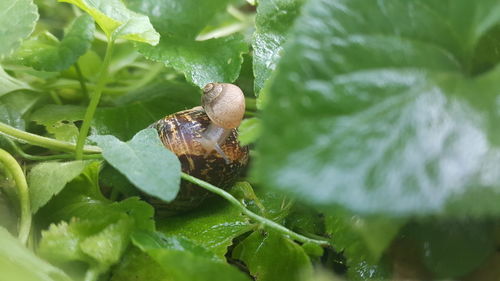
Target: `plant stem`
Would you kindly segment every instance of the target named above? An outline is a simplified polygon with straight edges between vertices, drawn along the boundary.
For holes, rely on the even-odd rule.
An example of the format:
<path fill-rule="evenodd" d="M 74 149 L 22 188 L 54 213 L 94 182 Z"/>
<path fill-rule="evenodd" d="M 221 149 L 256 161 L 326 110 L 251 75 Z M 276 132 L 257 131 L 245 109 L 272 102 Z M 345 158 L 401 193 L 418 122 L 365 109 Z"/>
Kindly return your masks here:
<path fill-rule="evenodd" d="M 24 173 L 18 162 L 6 151 L 0 148 L 0 161 L 9 172 L 13 178 L 16 184 L 17 189 L 20 203 L 20 219 L 18 231 L 18 237 L 22 244 L 26 245 L 28 240 L 31 226 L 31 218 L 30 201 L 28 187 Z"/>
<path fill-rule="evenodd" d="M 232 204 L 237 207 L 246 215 L 258 222 L 281 233 L 290 237 L 290 238 L 303 243 L 308 243 L 306 242 L 317 244 L 323 247 L 329 247 L 331 246 L 329 242 L 325 240 L 320 240 L 309 238 L 294 232 L 283 226 L 273 221 L 258 215 L 249 210 L 241 203 L 234 197 L 229 193 L 209 183 L 199 179 L 191 176 L 185 173 L 181 173 L 181 178 L 204 188 L 226 199 Z"/>
<path fill-rule="evenodd" d="M 89 98 L 89 96 L 85 81 L 84 77 L 82 73 L 78 63 L 75 63 L 74 66 L 77 73 L 79 82 L 81 87 L 82 92 L 87 99 Z"/>
<path fill-rule="evenodd" d="M 114 41 L 110 39 L 107 46 L 105 55 L 104 60 L 99 72 L 99 80 L 96 88 L 92 95 L 84 117 L 83 123 L 78 136 L 75 153 L 75 158 L 80 161 L 83 157 L 83 149 L 86 137 L 87 137 L 93 117 L 99 103 L 102 92 L 107 82 L 108 70 L 112 55 L 114 45 Z"/>
<path fill-rule="evenodd" d="M 46 148 L 57 151 L 68 152 L 74 152 L 77 146 L 73 143 L 61 141 L 41 136 L 23 131 L 10 126 L 4 123 L 0 122 L 0 132 L 10 137 L 21 140 L 30 144 Z M 99 153 L 103 150 L 96 146 L 90 146 L 88 145 L 83 148 L 83 150 L 88 153 Z"/>
<path fill-rule="evenodd" d="M 70 159 L 74 158 L 74 154 L 69 153 L 67 154 L 50 155 L 42 156 L 28 154 L 21 149 L 16 143 L 9 138 L 5 138 L 7 141 L 18 155 L 25 159 L 36 161 L 47 161 L 51 160 Z M 83 159 L 102 159 L 102 155 L 100 154 L 85 154 L 87 155 L 83 155 Z"/>

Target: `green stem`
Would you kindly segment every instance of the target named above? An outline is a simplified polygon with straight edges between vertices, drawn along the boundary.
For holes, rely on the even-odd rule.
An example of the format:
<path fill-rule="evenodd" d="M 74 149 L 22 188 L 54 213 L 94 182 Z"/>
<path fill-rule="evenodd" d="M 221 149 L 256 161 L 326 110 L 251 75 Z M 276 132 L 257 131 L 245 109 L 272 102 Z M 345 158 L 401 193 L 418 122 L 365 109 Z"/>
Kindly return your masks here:
<path fill-rule="evenodd" d="M 36 161 L 46 161 L 53 160 L 70 159 L 74 158 L 74 154 L 69 153 L 67 154 L 50 155 L 42 156 L 28 154 L 21 149 L 16 143 L 9 138 L 5 138 L 7 141 L 18 155 L 25 159 Z M 102 159 L 102 155 L 100 154 L 85 154 L 87 155 L 83 155 L 83 159 Z"/>
<path fill-rule="evenodd" d="M 104 88 L 107 82 L 108 70 L 112 55 L 114 44 L 114 42 L 111 38 L 107 46 L 105 55 L 104 60 L 99 72 L 99 80 L 96 88 L 92 95 L 84 117 L 83 123 L 78 136 L 75 153 L 75 157 L 78 161 L 83 158 L 83 149 L 85 142 L 85 140 L 88 134 L 92 120 L 100 100 L 101 95 Z"/>
<path fill-rule="evenodd" d="M 25 246 L 28 240 L 31 226 L 31 218 L 30 201 L 28 187 L 24 173 L 18 162 L 6 151 L 0 148 L 0 161 L 9 172 L 13 178 L 16 184 L 17 189 L 20 203 L 20 221 L 19 223 L 18 238 Z"/>
<path fill-rule="evenodd" d="M 89 96 L 85 81 L 84 77 L 82 73 L 78 63 L 75 63 L 74 66 L 78 76 L 78 78 L 82 92 L 87 99 L 89 98 Z"/>
<path fill-rule="evenodd" d="M 294 232 L 283 226 L 273 221 L 266 218 L 260 216 L 247 209 L 245 206 L 229 193 L 211 184 L 189 175 L 185 173 L 181 173 L 181 178 L 204 188 L 226 199 L 232 204 L 238 208 L 246 215 L 258 222 L 281 233 L 290 237 L 290 238 L 303 243 L 308 243 L 306 242 L 317 244 L 324 247 L 329 247 L 331 246 L 329 242 L 325 240 L 319 240 L 310 238 L 299 234 Z"/>
<path fill-rule="evenodd" d="M 46 148 L 57 151 L 68 152 L 74 152 L 77 146 L 73 143 L 61 141 L 41 136 L 23 131 L 10 126 L 4 123 L 0 122 L 0 132 L 8 136 L 28 143 L 34 145 Z M 99 153 L 102 151 L 99 147 L 86 145 L 83 150 L 88 153 Z"/>

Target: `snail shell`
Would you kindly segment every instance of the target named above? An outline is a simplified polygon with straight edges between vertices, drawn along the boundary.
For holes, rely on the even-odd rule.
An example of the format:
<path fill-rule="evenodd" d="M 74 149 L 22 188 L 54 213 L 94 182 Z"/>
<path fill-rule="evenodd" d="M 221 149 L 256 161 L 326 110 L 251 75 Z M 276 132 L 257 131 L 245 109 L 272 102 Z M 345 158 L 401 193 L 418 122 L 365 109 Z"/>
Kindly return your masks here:
<path fill-rule="evenodd" d="M 240 146 L 237 137 L 237 129 L 232 129 L 228 136 L 220 146 L 225 155 L 225 159 L 221 154 L 214 151 L 207 152 L 199 142 L 202 137 L 203 132 L 207 129 L 211 122 L 211 120 L 205 112 L 202 107 L 196 107 L 191 109 L 171 114 L 151 125 L 151 127 L 156 128 L 163 143 L 166 147 L 177 155 L 181 163 L 181 167 L 182 171 L 193 176 L 204 180 L 214 185 L 222 188 L 226 188 L 233 184 L 239 175 L 245 168 L 248 162 L 248 148 Z M 155 206 L 159 215 L 168 215 L 188 210 L 200 205 L 204 199 L 210 195 L 211 193 L 200 187 L 189 182 L 182 180 L 179 192 L 175 200 L 169 203 L 153 198 L 146 199 Z"/>
<path fill-rule="evenodd" d="M 209 117 L 217 126 L 228 129 L 233 128 L 237 128 L 241 122 L 245 112 L 245 101 L 244 94 L 238 86 L 227 83 L 209 83 L 203 88 L 202 105 L 203 107 Z"/>

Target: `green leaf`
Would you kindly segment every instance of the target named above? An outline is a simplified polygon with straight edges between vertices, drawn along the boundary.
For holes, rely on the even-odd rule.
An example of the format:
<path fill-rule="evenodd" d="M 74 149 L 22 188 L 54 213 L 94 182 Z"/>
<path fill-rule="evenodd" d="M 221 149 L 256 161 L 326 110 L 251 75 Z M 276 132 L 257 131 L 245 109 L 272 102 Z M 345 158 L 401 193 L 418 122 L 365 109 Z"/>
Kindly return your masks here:
<path fill-rule="evenodd" d="M 40 93 L 28 91 L 22 91 L 18 92 L 12 93 L 5 95 L 1 98 L 1 103 L 6 105 L 13 110 L 18 112 L 22 116 L 29 112 L 43 97 L 40 94 Z"/>
<path fill-rule="evenodd" d="M 217 261 L 214 254 L 184 238 L 168 237 L 158 232 L 136 232 L 132 237 L 133 243 L 143 251 L 147 253 L 165 270 L 169 279 L 173 281 L 192 280 L 213 280 L 214 276 L 219 280 L 249 280 L 248 277 L 237 269 L 223 262 Z"/>
<path fill-rule="evenodd" d="M 126 215 L 122 214 L 121 218 L 114 222 L 112 221 L 94 218 L 96 221 L 72 219 L 69 224 L 65 222 L 56 225 L 51 225 L 47 231 L 42 231 L 42 238 L 40 242 L 38 252 L 43 256 L 49 260 L 56 263 L 63 264 L 72 261 L 80 261 L 85 262 L 102 273 L 118 261 L 129 243 L 128 235 L 130 234 L 132 224 L 130 220 Z"/>
<path fill-rule="evenodd" d="M 158 244 L 152 247 L 143 247 L 147 254 L 141 252 L 135 248 L 128 252 L 121 263 L 117 267 L 114 271 L 111 280 L 116 281 L 149 280 L 152 281 L 206 281 L 212 280 L 231 281 L 249 281 L 250 279 L 243 273 L 236 268 L 222 262 L 217 262 L 203 256 L 197 255 L 189 251 L 189 247 L 187 248 L 180 247 L 176 239 L 163 237 L 162 240 L 166 239 L 173 243 L 173 247 L 161 248 L 157 248 Z M 181 241 L 185 247 L 188 241 Z M 163 244 L 163 242 L 158 243 Z"/>
<path fill-rule="evenodd" d="M 133 247 L 128 251 L 127 251 L 122 260 L 113 270 L 112 274 L 111 281 L 136 281 L 140 280 L 157 281 L 173 281 L 168 277 L 168 273 L 154 260 L 147 254 L 135 247 Z"/>
<path fill-rule="evenodd" d="M 16 61 L 24 65 L 32 67 L 37 70 L 44 71 L 61 71 L 67 69 L 77 61 L 79 57 L 83 55 L 90 48 L 95 30 L 95 25 L 91 16 L 84 14 L 74 20 L 63 39 L 59 42 L 53 35 L 47 32 L 38 35 L 24 42 L 14 55 Z"/>
<path fill-rule="evenodd" d="M 366 261 L 370 264 L 376 264 L 380 259 L 383 253 L 393 240 L 398 233 L 404 221 L 400 221 L 381 217 L 371 218 L 366 218 L 346 213 L 336 213 L 338 214 L 326 216 L 325 221 L 326 232 L 333 238 L 333 243 L 338 251 L 343 251 L 347 259 L 348 265 Z"/>
<path fill-rule="evenodd" d="M 87 238 L 80 243 L 80 247 L 83 253 L 89 256 L 99 263 L 103 271 L 107 270 L 108 267 L 118 262 L 129 243 L 128 237 L 132 227 L 132 223 L 128 220 L 122 219 L 124 220 L 119 220 L 115 223 L 107 225 L 102 231 L 95 235 Z"/>
<path fill-rule="evenodd" d="M 4 123 L 19 129 L 24 130 L 25 126 L 25 122 L 22 118 L 22 116 L 19 112 L 14 110 L 6 104 L 0 103 L 0 122 Z"/>
<path fill-rule="evenodd" d="M 254 86 L 256 93 L 260 92 L 266 80 L 270 77 L 282 55 L 283 47 L 290 29 L 299 13 L 302 6 L 305 0 L 261 0 L 257 8 L 256 27 L 252 43 L 253 51 L 253 65 L 255 77 Z"/>
<path fill-rule="evenodd" d="M 39 258 L 32 252 L 26 248 L 6 230 L 2 227 L 0 227 L 0 281 L 11 281 L 11 280 L 26 281 L 38 280 L 43 281 L 70 281 L 71 279 L 61 270 L 51 265 L 45 261 Z"/>
<path fill-rule="evenodd" d="M 168 236 L 182 237 L 190 240 L 197 244 L 202 246 L 216 254 L 219 260 L 225 260 L 225 255 L 229 246 L 233 244 L 233 239 L 246 232 L 250 231 L 253 227 L 237 208 L 234 207 L 223 200 L 217 198 L 208 201 L 198 208 L 188 213 L 165 218 L 158 222 L 158 230 Z"/>
<path fill-rule="evenodd" d="M 13 77 L 6 73 L 4 69 L 0 66 L 0 96 L 2 96 L 8 93 L 19 90 L 24 89 L 32 89 L 28 84 Z"/>
<path fill-rule="evenodd" d="M 130 10 L 119 0 L 58 0 L 61 2 L 65 2 L 73 4 L 77 6 L 92 16 L 109 38 L 120 38 L 155 45 L 159 43 L 159 35 L 154 29 L 150 22 L 148 17 L 134 12 Z"/>
<path fill-rule="evenodd" d="M 132 9 L 148 15 L 156 29 L 161 33 L 160 45 L 153 47 L 142 44 L 137 47 L 144 56 L 152 60 L 162 62 L 185 74 L 187 80 L 200 87 L 214 81 L 225 82 L 231 82 L 237 79 L 243 61 L 242 54 L 249 50 L 241 35 L 237 35 L 200 41 L 195 40 L 197 34 L 206 26 L 213 16 L 225 9 L 230 0 L 224 0 L 198 1 L 194 0 L 176 1 L 172 0 L 162 1 L 149 0 L 145 1 L 133 0 L 126 1 Z"/>
<path fill-rule="evenodd" d="M 244 146 L 253 143 L 260 137 L 262 128 L 261 121 L 259 118 L 249 118 L 243 120 L 238 129 L 239 133 L 238 135 L 238 139 L 240 142 L 240 144 Z"/>
<path fill-rule="evenodd" d="M 92 171 L 87 166 L 84 176 L 80 176 L 67 185 L 68 187 L 47 204 L 37 215 L 40 220 L 58 221 L 63 220 L 57 224 L 51 224 L 48 230 L 42 232 L 42 238 L 40 242 L 38 252 L 47 259 L 62 266 L 77 261 L 84 262 L 95 272 L 104 272 L 112 265 L 119 261 L 129 244 L 131 233 L 135 231 L 154 231 L 153 209 L 150 205 L 140 200 L 136 197 L 117 202 L 109 203 L 104 199 L 100 200 L 89 193 L 88 178 L 92 176 Z"/>
<path fill-rule="evenodd" d="M 91 139 L 97 143 L 103 150 L 102 155 L 110 164 L 124 175 L 137 187 L 142 191 L 150 195 L 154 196 L 167 202 L 172 201 L 176 196 L 179 189 L 180 179 L 180 163 L 176 156 L 170 151 L 164 147 L 155 129 L 149 128 L 139 132 L 128 142 L 123 142 L 111 135 L 101 136 L 92 136 Z"/>
<path fill-rule="evenodd" d="M 13 197 L 8 195 L 5 191 L 7 184 L 3 183 L 0 189 L 0 227 L 3 227 L 12 233 L 15 233 L 18 223 L 18 215 L 13 203 L 10 198 Z M 0 140 L 0 146 L 2 145 L 1 138 Z"/>
<path fill-rule="evenodd" d="M 56 139 L 64 141 L 76 142 L 79 131 L 75 123 L 77 121 L 83 120 L 86 108 L 72 105 L 48 105 L 40 108 L 31 114 L 30 119 L 40 125 L 45 126 L 46 130 Z"/>
<path fill-rule="evenodd" d="M 0 2 L 0 38 L 2 38 L 2 43 L 0 47 L 0 59 L 9 54 L 19 46 L 22 40 L 30 35 L 33 31 L 39 16 L 38 14 L 37 7 L 32 0 L 4 0 Z"/>
<path fill-rule="evenodd" d="M 142 231 L 140 232 L 134 232 L 131 237 L 133 244 L 145 252 L 155 249 L 169 249 L 179 251 L 187 251 L 192 253 L 200 257 L 204 257 L 210 259 L 217 260 L 214 254 L 203 247 L 195 244 L 189 240 L 184 238 L 178 237 L 166 236 L 159 232 L 148 232 Z"/>
<path fill-rule="evenodd" d="M 254 232 L 239 244 L 233 251 L 233 257 L 244 262 L 249 269 L 252 276 L 258 281 L 282 281 L 302 280 L 302 276 L 309 276 L 312 272 L 312 266 L 308 257 L 303 248 L 292 241 L 286 238 L 281 235 L 270 232 L 268 233 Z"/>
<path fill-rule="evenodd" d="M 421 223 L 410 226 L 405 232 L 406 236 L 411 237 L 417 241 L 423 263 L 434 273 L 437 279 L 452 278 L 456 278 L 470 272 L 485 262 L 496 250 L 496 244 L 494 236 L 494 229 L 491 223 L 485 222 L 461 221 L 434 221 L 429 223 Z"/>
<path fill-rule="evenodd" d="M 60 192 L 66 185 L 69 182 L 82 173 L 84 169 L 89 163 L 89 161 L 71 161 L 69 162 L 43 162 L 33 167 L 28 174 L 28 181 L 32 214 L 36 213 L 40 207 L 44 206 L 52 197 Z"/>
<path fill-rule="evenodd" d="M 497 66 L 480 75 L 473 73 L 474 48 L 484 34 L 500 21 L 500 3 L 493 1 L 378 1 L 346 0 L 342 1 L 312 0 L 306 4 L 291 33 L 292 39 L 286 49 L 268 89 L 269 99 L 262 116 L 264 137 L 259 144 L 254 173 L 264 185 L 291 193 L 310 203 L 330 209 L 337 205 L 366 214 L 393 214 L 404 215 L 441 213 L 448 209 L 450 215 L 480 216 L 500 213 L 500 186 L 500 175 L 497 168 L 500 161 L 500 131 L 495 128 L 500 121 L 498 110 L 498 82 L 500 70 Z"/>
<path fill-rule="evenodd" d="M 226 263 L 218 262 L 199 256 L 189 252 L 176 250 L 154 249 L 146 251 L 167 273 L 171 281 L 212 281 L 216 275 L 217 280 L 224 281 L 250 281 L 251 279 L 245 274 L 238 269 Z"/>

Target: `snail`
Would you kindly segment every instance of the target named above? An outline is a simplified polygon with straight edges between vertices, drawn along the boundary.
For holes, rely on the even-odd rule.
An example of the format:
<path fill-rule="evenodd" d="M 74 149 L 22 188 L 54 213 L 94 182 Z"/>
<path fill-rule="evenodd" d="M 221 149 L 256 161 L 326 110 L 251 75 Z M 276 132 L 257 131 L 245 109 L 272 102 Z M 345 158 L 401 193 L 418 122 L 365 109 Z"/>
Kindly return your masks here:
<path fill-rule="evenodd" d="M 202 105 L 169 115 L 154 123 L 150 127 L 156 128 L 163 143 L 166 147 L 177 155 L 181 163 L 182 171 L 193 176 L 204 180 L 221 188 L 228 188 L 246 167 L 249 155 L 248 148 L 240 145 L 237 138 L 238 134 L 236 129 L 239 125 L 243 117 L 245 109 L 245 103 L 244 96 L 240 88 L 232 84 L 222 83 L 210 83 L 203 88 Z M 163 216 L 182 212 L 197 207 L 211 194 L 204 189 L 186 181 L 182 180 L 180 190 L 174 201 L 167 203 L 154 198 L 146 199 L 155 206 L 158 215 Z"/>

